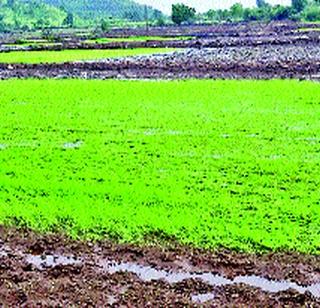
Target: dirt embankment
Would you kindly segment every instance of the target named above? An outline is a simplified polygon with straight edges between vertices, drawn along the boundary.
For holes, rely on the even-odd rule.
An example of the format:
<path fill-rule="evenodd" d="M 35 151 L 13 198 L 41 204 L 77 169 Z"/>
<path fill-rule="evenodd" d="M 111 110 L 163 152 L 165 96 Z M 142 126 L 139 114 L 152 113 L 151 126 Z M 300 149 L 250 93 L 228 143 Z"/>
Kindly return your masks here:
<path fill-rule="evenodd" d="M 151 55 L 94 61 L 54 64 L 0 64 L 0 78 L 10 78 L 14 77 L 21 78 L 31 77 L 44 78 L 50 77 L 59 78 L 98 78 L 102 79 L 109 78 L 159 78 L 164 79 L 187 78 L 250 78 L 259 79 L 282 78 L 292 78 L 320 80 L 320 44 L 313 44 L 307 45 L 291 45 L 291 44 L 275 46 L 270 45 L 251 47 L 205 48 L 201 49 L 188 49 L 181 51 L 167 54 Z"/>
<path fill-rule="evenodd" d="M 152 27 L 146 32 L 145 28 L 127 29 L 114 29 L 106 33 L 102 34 L 102 37 L 113 38 L 120 38 L 124 40 L 122 41 L 99 43 L 87 43 L 88 35 L 80 36 L 69 34 L 57 34 L 56 43 L 44 44 L 17 45 L 13 44 L 20 38 L 12 36 L 0 38 L 0 52 L 6 52 L 14 50 L 52 50 L 75 49 L 113 49 L 144 48 L 215 48 L 228 47 L 272 45 L 320 43 L 319 31 L 299 31 L 299 28 L 307 26 L 298 23 L 290 22 L 285 22 L 259 23 L 232 23 L 216 25 L 203 25 L 172 27 Z M 126 37 L 150 36 L 150 40 L 144 41 L 126 41 Z M 309 30 L 319 28 L 318 24 L 307 24 Z M 28 42 L 39 42 L 39 37 L 30 37 Z M 152 37 L 166 37 L 168 40 L 153 40 Z M 187 36 L 192 39 L 187 40 L 178 39 L 183 36 Z"/>
<path fill-rule="evenodd" d="M 22 231 L 0 227 L 0 304 L 7 306 L 25 305 L 30 306 L 40 305 L 49 306 L 81 305 L 98 306 L 121 306 L 156 307 L 168 305 L 181 307 L 202 305 L 217 306 L 243 305 L 253 307 L 260 306 L 280 306 L 295 307 L 305 305 L 316 307 L 320 305 L 320 257 L 278 253 L 261 255 L 238 254 L 228 251 L 210 252 L 181 247 L 171 248 L 142 248 L 126 245 L 115 245 L 107 242 L 93 243 L 72 241 L 62 236 L 41 236 L 26 230 Z"/>

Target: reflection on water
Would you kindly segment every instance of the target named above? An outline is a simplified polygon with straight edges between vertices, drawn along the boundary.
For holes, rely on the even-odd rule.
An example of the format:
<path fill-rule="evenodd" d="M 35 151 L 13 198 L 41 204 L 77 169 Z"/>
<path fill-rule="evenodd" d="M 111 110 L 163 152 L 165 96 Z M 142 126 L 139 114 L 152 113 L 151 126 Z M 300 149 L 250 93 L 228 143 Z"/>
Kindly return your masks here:
<path fill-rule="evenodd" d="M 26 262 L 32 265 L 36 268 L 40 270 L 42 270 L 46 268 L 54 267 L 58 265 L 64 265 L 62 266 L 69 265 L 76 265 L 81 263 L 81 260 L 77 259 L 76 258 L 71 256 L 53 255 L 41 255 L 43 256 L 27 254 L 26 257 Z"/>
<path fill-rule="evenodd" d="M 239 284 L 244 284 L 252 287 L 259 288 L 264 291 L 267 292 L 275 293 L 292 289 L 297 291 L 300 293 L 304 293 L 308 291 L 314 296 L 320 298 L 320 283 L 314 284 L 309 286 L 303 287 L 293 282 L 285 281 L 275 281 L 254 275 L 248 276 L 239 276 L 232 280 L 219 275 L 214 274 L 207 272 L 208 273 L 177 272 L 170 272 L 163 270 L 158 270 L 149 266 L 145 266 L 134 263 L 126 262 L 118 263 L 105 261 L 107 262 L 100 262 L 100 266 L 109 273 L 124 272 L 132 273 L 138 276 L 141 280 L 145 281 L 158 280 L 162 279 L 171 284 L 180 282 L 187 279 L 198 279 L 214 287 Z"/>

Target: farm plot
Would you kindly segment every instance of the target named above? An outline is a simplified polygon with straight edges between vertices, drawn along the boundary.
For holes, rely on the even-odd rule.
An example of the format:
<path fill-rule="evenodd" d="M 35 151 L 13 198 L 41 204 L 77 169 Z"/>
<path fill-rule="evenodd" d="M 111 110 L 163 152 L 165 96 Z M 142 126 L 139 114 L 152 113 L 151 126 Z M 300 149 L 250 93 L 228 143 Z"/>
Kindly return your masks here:
<path fill-rule="evenodd" d="M 128 37 L 119 37 L 111 38 L 105 37 L 93 39 L 86 40 L 85 42 L 88 43 L 99 43 L 122 42 L 136 42 L 155 41 L 161 41 L 182 40 L 189 40 L 193 38 L 190 36 L 178 36 L 172 37 L 152 36 L 130 36 Z"/>
<path fill-rule="evenodd" d="M 94 239 L 104 237 L 120 242 L 142 243 L 151 242 L 163 243 L 174 242 L 207 248 L 225 247 L 242 251 L 292 250 L 308 253 L 319 253 L 320 241 L 319 227 L 320 143 L 319 107 L 320 87 L 318 83 L 291 81 L 151 81 L 9 80 L 0 82 L 0 224 L 23 226 L 42 231 L 61 231 L 74 237 Z"/>
<path fill-rule="evenodd" d="M 83 50 L 79 49 L 75 50 L 47 51 L 18 51 L 4 52 L 0 53 L 0 63 L 56 63 L 77 61 L 86 60 L 95 60 L 107 58 L 112 58 L 151 54 L 166 53 L 174 50 L 175 49 L 163 48 L 137 48 L 135 49 L 121 49 L 111 50 L 89 49 Z"/>

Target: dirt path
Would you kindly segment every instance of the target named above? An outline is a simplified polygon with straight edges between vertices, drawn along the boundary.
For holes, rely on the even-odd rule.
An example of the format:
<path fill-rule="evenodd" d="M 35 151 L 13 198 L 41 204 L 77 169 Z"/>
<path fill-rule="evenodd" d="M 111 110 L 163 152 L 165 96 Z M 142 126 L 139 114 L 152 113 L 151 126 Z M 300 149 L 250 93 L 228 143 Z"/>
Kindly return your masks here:
<path fill-rule="evenodd" d="M 30 306 L 40 305 L 49 306 L 81 305 L 100 306 L 104 305 L 150 307 L 170 305 L 179 306 L 195 306 L 199 305 L 216 306 L 244 305 L 249 306 L 290 306 L 295 307 L 303 305 L 320 306 L 320 256 L 306 256 L 294 254 L 284 254 L 252 255 L 238 254 L 228 251 L 221 251 L 213 253 L 186 248 L 162 249 L 153 247 L 143 248 L 125 245 L 115 245 L 104 241 L 96 244 L 72 241 L 62 236 L 40 236 L 30 231 L 20 231 L 1 227 L 0 232 L 0 305 L 9 306 L 25 305 Z"/>

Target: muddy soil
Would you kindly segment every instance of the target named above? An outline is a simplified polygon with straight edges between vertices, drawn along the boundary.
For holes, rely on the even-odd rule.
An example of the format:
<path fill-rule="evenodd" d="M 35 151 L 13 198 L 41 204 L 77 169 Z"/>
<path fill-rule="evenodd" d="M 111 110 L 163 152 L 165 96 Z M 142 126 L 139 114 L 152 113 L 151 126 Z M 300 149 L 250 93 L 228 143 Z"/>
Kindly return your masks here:
<path fill-rule="evenodd" d="M 12 45 L 0 44 L 0 52 L 21 51 L 34 51 L 49 50 L 56 51 L 68 49 L 121 49 L 144 48 L 220 48 L 224 47 L 259 46 L 273 46 L 289 44 L 293 45 L 294 44 L 304 45 L 312 43 L 315 44 L 320 44 L 320 32 L 316 32 L 298 33 L 292 30 L 292 33 L 278 33 L 274 32 L 248 33 L 227 34 L 225 33 L 212 33 L 206 36 L 194 36 L 193 38 L 185 40 L 174 39 L 162 40 L 132 41 L 127 41 L 123 37 L 123 41 L 102 43 L 86 43 L 85 41 L 77 39 L 64 41 L 46 45 L 44 44 L 26 46 L 28 45 Z"/>
<path fill-rule="evenodd" d="M 13 77 L 18 78 L 34 77 L 39 78 L 81 78 L 90 79 L 94 78 L 101 79 L 111 78 L 140 79 L 149 79 L 216 78 L 239 79 L 237 78 L 260 79 L 285 78 L 320 80 L 320 44 L 310 44 L 301 46 L 289 44 L 275 47 L 271 45 L 251 47 L 205 48 L 199 49 L 194 48 L 166 54 L 138 56 L 134 57 L 81 62 L 54 64 L 0 64 L 0 78 L 4 79 Z"/>
<path fill-rule="evenodd" d="M 74 241 L 62 235 L 50 235 L 42 236 L 27 230 L 18 230 L 11 228 L 0 227 L 0 305 L 9 306 L 65 306 L 69 305 L 154 307 L 173 306 L 181 307 L 192 306 L 228 307 L 240 305 L 254 307 L 270 306 L 277 307 L 295 307 L 299 306 L 320 307 L 320 257 L 303 255 L 293 253 L 287 254 L 278 253 L 259 255 L 238 254 L 227 250 L 212 252 L 177 246 L 164 248 L 156 247 L 140 247 L 129 245 L 116 245 L 106 241 L 97 243 Z"/>
<path fill-rule="evenodd" d="M 5 45 L 12 44 L 20 39 L 17 37 L 0 37 L 0 52 L 6 52 L 16 50 L 28 51 L 37 50 L 89 49 L 116 49 L 165 47 L 172 48 L 211 48 L 232 47 L 249 46 L 274 45 L 320 43 L 320 35 L 319 31 L 307 31 L 302 32 L 298 31 L 300 27 L 306 27 L 298 23 L 290 22 L 278 23 L 280 22 L 274 22 L 270 23 L 236 23 L 207 26 L 202 25 L 196 26 L 164 27 L 161 28 L 153 27 L 146 32 L 145 28 L 129 29 L 114 29 L 101 35 L 104 37 L 111 37 L 122 38 L 124 42 L 92 43 L 86 43 L 87 36 L 79 36 L 61 33 L 57 35 L 57 40 L 55 44 L 41 45 L 35 44 L 31 46 L 21 45 Z M 172 37 L 172 40 L 158 40 L 136 41 L 126 42 L 126 38 L 130 36 L 160 36 L 168 38 Z M 318 24 L 308 24 L 309 29 L 320 28 Z M 181 36 L 187 36 L 191 38 L 190 40 L 176 40 Z M 32 38 L 37 42 L 40 38 Z"/>

